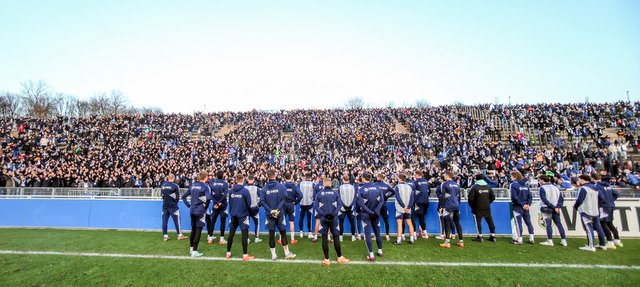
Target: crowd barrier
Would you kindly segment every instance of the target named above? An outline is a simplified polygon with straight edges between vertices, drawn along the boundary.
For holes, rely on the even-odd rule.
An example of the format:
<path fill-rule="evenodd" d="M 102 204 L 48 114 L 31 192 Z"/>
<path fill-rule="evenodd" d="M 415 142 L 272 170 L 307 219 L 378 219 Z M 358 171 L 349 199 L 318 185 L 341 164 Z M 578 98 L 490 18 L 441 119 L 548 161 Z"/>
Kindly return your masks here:
<path fill-rule="evenodd" d="M 162 204 L 161 200 L 137 199 L 104 199 L 96 197 L 82 198 L 20 198 L 2 197 L 0 201 L 0 227 L 44 227 L 67 228 L 113 229 L 156 230 L 161 229 L 161 218 Z M 640 237 L 640 199 L 636 198 L 618 200 L 616 210 L 614 214 L 615 223 L 622 237 Z M 506 235 L 512 234 L 513 229 L 510 201 L 500 200 L 492 203 L 492 214 L 495 222 L 497 234 Z M 565 228 L 570 236 L 584 236 L 584 232 L 580 224 L 576 211 L 572 208 L 573 200 L 567 198 L 561 217 Z M 477 233 L 474 218 L 466 201 L 461 203 L 461 222 L 464 233 L 473 235 Z M 427 216 L 427 231 L 432 234 L 439 234 L 441 228 L 436 209 L 438 203 L 431 201 Z M 532 219 L 536 235 L 546 235 L 539 212 L 539 203 L 535 201 L 531 209 Z M 190 230 L 189 209 L 180 202 L 180 224 L 184 231 Z M 389 226 L 391 234 L 396 232 L 395 207 L 394 202 L 386 202 L 389 209 Z M 260 210 L 260 231 L 266 231 L 264 212 Z M 350 233 L 349 220 L 345 220 L 345 232 Z M 484 235 L 489 233 L 488 226 L 483 222 Z M 298 210 L 295 228 L 298 232 L 299 211 Z M 173 221 L 169 220 L 169 229 L 173 230 Z M 219 231 L 219 220 L 216 224 L 216 231 Z M 381 230 L 385 229 L 384 222 L 381 222 Z M 316 223 L 312 219 L 312 226 Z M 307 226 L 305 221 L 304 232 Z"/>
<path fill-rule="evenodd" d="M 162 210 L 162 202 L 158 200 L 125 199 L 121 200 L 109 199 L 56 199 L 26 198 L 1 198 L 0 203 L 0 226 L 9 227 L 62 227 L 71 228 L 155 230 L 161 228 Z M 510 211 L 509 202 L 497 202 L 492 205 L 492 210 L 498 234 L 511 234 Z M 465 233 L 475 233 L 476 228 L 473 217 L 467 203 L 463 201 L 461 209 L 461 224 Z M 440 226 L 437 213 L 437 202 L 431 202 L 427 217 L 428 231 L 435 234 L 440 232 Z M 180 202 L 180 222 L 183 229 L 190 230 L 189 209 Z M 387 202 L 390 216 L 389 226 L 391 233 L 396 232 L 395 207 L 394 202 Z M 261 231 L 266 231 L 264 212 L 261 208 L 259 222 Z M 350 231 L 349 220 L 345 220 L 345 230 Z M 296 231 L 298 231 L 299 209 L 298 207 L 296 222 Z M 171 219 L 169 223 L 170 230 L 174 228 Z M 216 225 L 216 232 L 219 228 L 219 219 Z M 384 230 L 384 222 L 381 222 L 381 229 Z M 316 222 L 312 219 L 312 227 Z M 251 230 L 253 230 L 253 222 L 251 222 Z M 488 233 L 488 228 L 485 223 L 485 228 Z M 306 231 L 306 221 L 304 230 Z"/>

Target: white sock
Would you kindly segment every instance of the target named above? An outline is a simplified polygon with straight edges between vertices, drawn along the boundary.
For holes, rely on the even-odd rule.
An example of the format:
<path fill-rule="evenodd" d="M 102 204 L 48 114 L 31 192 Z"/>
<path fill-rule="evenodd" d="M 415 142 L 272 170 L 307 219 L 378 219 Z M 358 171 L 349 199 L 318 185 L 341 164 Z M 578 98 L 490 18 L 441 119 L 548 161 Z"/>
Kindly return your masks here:
<path fill-rule="evenodd" d="M 295 240 L 295 232 L 292 232 L 291 235 L 291 239 L 292 241 Z"/>
<path fill-rule="evenodd" d="M 226 252 L 227 257 L 228 256 L 231 256 L 231 252 Z"/>
<path fill-rule="evenodd" d="M 165 238 L 167 238 L 170 237 L 166 234 L 162 236 Z"/>
<path fill-rule="evenodd" d="M 619 244 L 617 243 L 621 243 L 621 240 L 617 239 L 616 240 L 615 238 L 614 243 Z"/>
<path fill-rule="evenodd" d="M 289 246 L 287 245 L 288 246 L 283 246 L 285 252 L 285 256 L 286 255 L 290 254 L 289 250 Z"/>
<path fill-rule="evenodd" d="M 190 254 L 193 253 L 193 247 L 190 247 Z"/>
<path fill-rule="evenodd" d="M 378 249 L 378 253 L 380 254 L 384 252 L 383 251 L 382 249 Z"/>
<path fill-rule="evenodd" d="M 612 241 L 608 241 L 608 245 L 614 245 L 614 242 Z"/>
<path fill-rule="evenodd" d="M 317 240 L 318 236 L 317 238 L 317 235 L 314 235 L 314 240 Z"/>
<path fill-rule="evenodd" d="M 181 233 L 179 233 L 178 236 L 180 236 L 180 237 L 184 235 Z"/>
<path fill-rule="evenodd" d="M 400 243 L 401 243 L 402 240 L 401 237 L 397 237 L 397 242 Z"/>
<path fill-rule="evenodd" d="M 276 257 L 277 256 L 276 253 L 276 249 L 274 248 L 270 248 L 271 253 L 272 257 Z"/>
<path fill-rule="evenodd" d="M 534 240 L 534 235 L 530 234 L 529 236 L 529 240 L 532 241 Z"/>
<path fill-rule="evenodd" d="M 372 252 L 370 252 L 370 257 L 373 258 L 374 257 L 374 253 Z"/>

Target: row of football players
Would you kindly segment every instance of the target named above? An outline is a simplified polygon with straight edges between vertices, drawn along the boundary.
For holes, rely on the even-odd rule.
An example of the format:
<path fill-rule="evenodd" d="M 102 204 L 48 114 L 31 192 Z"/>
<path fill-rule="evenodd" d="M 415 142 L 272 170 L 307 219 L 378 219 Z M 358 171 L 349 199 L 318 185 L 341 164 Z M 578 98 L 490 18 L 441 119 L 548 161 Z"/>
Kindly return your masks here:
<path fill-rule="evenodd" d="M 328 227 L 323 227 L 321 210 L 325 203 L 316 201 L 318 192 L 327 193 L 331 185 L 323 182 L 313 183 L 308 176 L 299 186 L 292 182 L 291 175 L 285 174 L 283 185 L 275 181 L 275 171 L 268 184 L 260 191 L 252 184 L 254 179 L 249 176 L 246 187 L 243 176 L 236 178 L 236 184 L 231 191 L 227 193 L 228 185 L 222 178 L 222 173 L 217 174 L 218 179 L 212 180 L 207 183 L 209 190 L 205 190 L 203 223 L 208 227 L 208 243 L 213 244 L 213 223 L 221 216 L 221 233 L 220 244 L 230 244 L 224 238 L 225 225 L 228 212 L 232 214 L 231 225 L 233 233 L 238 226 L 248 234 L 249 220 L 253 218 L 256 236 L 255 241 L 259 243 L 259 206 L 263 206 L 267 215 L 267 224 L 272 255 L 276 259 L 274 237 L 276 226 L 280 234 L 280 242 L 285 248 L 285 257 L 292 258 L 294 255 L 288 251 L 285 224 L 288 216 L 292 244 L 296 243 L 294 230 L 296 205 L 300 204 L 301 214 L 299 223 L 301 231 L 306 216 L 310 239 L 317 240 L 317 234 L 328 230 L 342 241 L 342 228 L 344 220 L 348 219 L 352 228 L 352 240 L 356 240 L 355 229 L 363 230 L 369 253 L 367 259 L 374 260 L 371 241 L 371 230 L 375 235 L 379 255 L 382 255 L 382 243 L 379 227 L 380 219 L 384 220 L 389 241 L 388 216 L 385 202 L 391 197 L 395 197 L 396 217 L 398 228 L 398 236 L 394 244 L 401 244 L 404 238 L 403 227 L 405 222 L 409 228 L 409 243 L 413 243 L 417 237 L 428 238 L 424 216 L 428 209 L 429 185 L 420 172 L 416 172 L 415 181 L 408 179 L 406 174 L 399 174 L 399 183 L 393 189 L 383 182 L 384 176 L 379 175 L 376 181 L 372 183 L 370 173 L 363 174 L 358 184 L 346 183 L 340 186 L 338 196 L 339 202 L 331 204 L 337 213 L 334 218 L 331 212 L 325 216 L 329 218 Z M 458 230 L 459 238 L 458 246 L 463 247 L 462 233 L 459 210 L 460 190 L 451 173 L 445 173 L 444 182 L 435 189 L 439 199 L 439 209 L 445 233 L 442 237 L 446 240 L 440 247 L 450 248 L 451 231 Z M 474 240 L 483 242 L 480 219 L 485 218 L 491 232 L 490 241 L 495 241 L 495 228 L 491 216 L 490 205 L 496 197 L 479 175 L 470 191 L 468 197 L 477 225 L 479 236 Z M 515 244 L 522 244 L 522 220 L 529 226 L 530 243 L 533 243 L 532 228 L 528 214 L 531 197 L 529 190 L 518 183 L 523 176 L 517 172 L 512 172 L 511 196 L 516 220 L 516 233 Z M 550 232 L 551 220 L 558 225 L 562 239 L 561 244 L 567 246 L 562 227 L 559 222 L 559 208 L 562 204 L 562 198 L 557 188 L 553 189 L 548 178 L 541 177 L 543 184 L 540 190 L 542 201 L 542 212 Z M 169 214 L 177 215 L 177 187 L 167 182 L 162 194 L 167 194 L 164 207 L 163 232 L 167 241 L 166 224 Z M 589 242 L 589 250 L 594 250 L 592 237 L 594 229 L 601 235 L 603 233 L 598 223 L 584 224 Z M 589 214 L 589 210 L 585 211 L 585 206 L 591 205 L 591 198 L 579 198 L 575 206 L 583 217 Z M 591 190 L 589 184 L 593 184 L 595 190 L 599 190 L 599 185 L 590 181 L 581 182 L 580 195 L 587 196 Z M 248 199 L 246 208 L 233 208 L 233 197 Z M 310 231 L 311 210 L 316 212 L 316 228 L 313 236 Z M 412 219 L 415 212 L 420 222 L 418 234 L 414 232 Z M 611 224 L 606 224 L 611 226 L 607 232 L 609 238 L 612 230 L 616 240 L 616 245 L 621 246 L 617 232 Z M 596 208 L 602 194 L 596 191 Z M 548 240 L 541 244 L 554 245 L 549 234 Z M 233 216 L 241 215 L 241 221 L 234 223 Z M 246 197 L 234 194 L 240 191 L 246 191 Z M 182 196 L 188 206 L 187 198 L 189 191 Z M 334 221 L 336 225 L 336 231 L 330 230 Z M 599 218 L 606 218 L 606 213 L 602 212 Z M 191 211 L 193 217 L 194 212 L 193 203 Z M 350 179 L 346 176 L 345 183 Z"/>
<path fill-rule="evenodd" d="M 296 243 L 294 230 L 295 218 L 295 208 L 298 203 L 302 214 L 299 222 L 301 227 L 306 216 L 310 239 L 317 240 L 317 234 L 330 232 L 338 242 L 342 240 L 342 226 L 345 219 L 349 220 L 352 227 L 352 240 L 360 239 L 360 234 L 356 235 L 356 221 L 362 220 L 361 230 L 367 243 L 369 254 L 367 259 L 376 260 L 372 251 L 371 232 L 375 234 L 378 251 L 378 255 L 382 255 L 382 239 L 379 228 L 382 218 L 387 228 L 387 240 L 389 240 L 388 219 L 386 201 L 391 197 L 395 197 L 396 211 L 396 218 L 399 227 L 397 240 L 393 243 L 400 244 L 404 238 L 403 222 L 409 227 L 409 242 L 413 243 L 417 237 L 428 238 L 424 216 L 428 210 L 429 184 L 418 171 L 415 182 L 408 179 L 406 174 L 399 175 L 400 183 L 393 189 L 383 182 L 384 176 L 378 176 L 377 182 L 372 182 L 371 174 L 363 173 L 358 184 L 343 183 L 338 192 L 332 191 L 330 179 L 316 183 L 311 182 L 309 176 L 297 186 L 289 175 L 285 173 L 283 185 L 275 180 L 275 172 L 269 172 L 270 180 L 261 191 L 253 185 L 253 178 L 249 176 L 245 187 L 244 176 L 237 176 L 235 186 L 227 193 L 228 185 L 222 178 L 222 174 L 218 173 L 217 178 L 206 183 L 206 174 L 202 173 L 204 179 L 191 187 L 182 197 L 186 205 L 190 207 L 192 222 L 191 244 L 193 256 L 200 256 L 193 238 L 199 238 L 202 227 L 206 225 L 209 233 L 208 244 L 213 242 L 213 224 L 221 216 L 221 233 L 220 244 L 227 244 L 230 249 L 231 241 L 224 240 L 226 217 L 230 212 L 231 222 L 229 239 L 231 240 L 238 226 L 243 231 L 243 244 L 249 240 L 244 238 L 244 232 L 248 236 L 249 220 L 253 218 L 256 236 L 255 241 L 259 243 L 259 206 L 263 207 L 267 215 L 267 226 L 269 230 L 269 244 L 275 260 L 275 228 L 280 232 L 280 242 L 285 248 L 285 258 L 295 257 L 288 250 L 285 215 L 289 218 L 291 242 Z M 459 200 L 459 188 L 455 182 L 451 181 L 453 175 L 447 173 L 447 182 L 440 186 L 448 189 L 440 202 L 447 234 L 456 226 L 460 235 L 458 204 Z M 179 228 L 179 214 L 177 204 L 178 192 L 170 177 L 163 187 L 164 204 L 163 229 L 164 239 L 168 240 L 166 224 L 169 216 L 173 217 L 177 228 Z M 338 202 L 323 202 L 318 194 L 327 194 L 330 190 L 337 195 Z M 417 213 L 421 225 L 417 234 L 413 229 L 412 214 Z M 311 211 L 315 211 L 316 228 L 313 236 L 310 231 Z M 178 229 L 179 239 L 186 239 Z M 202 196 L 193 196 L 197 192 L 203 192 Z M 448 240 L 442 247 L 450 247 Z M 459 246 L 463 246 L 462 238 L 460 238 Z M 246 200 L 245 207 L 240 200 Z M 190 195 L 191 203 L 186 200 Z"/>

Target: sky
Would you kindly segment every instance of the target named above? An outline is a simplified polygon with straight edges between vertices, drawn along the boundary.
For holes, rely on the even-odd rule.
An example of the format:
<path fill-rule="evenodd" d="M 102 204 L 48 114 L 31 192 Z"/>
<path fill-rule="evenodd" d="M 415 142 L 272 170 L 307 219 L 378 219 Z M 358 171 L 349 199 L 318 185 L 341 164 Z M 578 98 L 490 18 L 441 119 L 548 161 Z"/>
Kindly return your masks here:
<path fill-rule="evenodd" d="M 585 102 L 596 102 L 626 100 L 626 90 L 633 101 L 640 99 L 640 0 L 618 0 L 515 1 L 507 0 L 463 1 L 364 1 L 248 0 L 226 1 L 76 1 L 0 0 L 0 91 L 20 93 L 23 81 L 45 80 L 52 90 L 86 99 L 98 93 L 118 89 L 128 97 L 131 105 L 160 107 L 166 112 L 269 110 L 283 109 L 343 107 L 349 98 L 360 97 L 370 106 L 410 105 L 421 99 L 437 105 L 461 102 L 466 104 L 489 103 Z"/>

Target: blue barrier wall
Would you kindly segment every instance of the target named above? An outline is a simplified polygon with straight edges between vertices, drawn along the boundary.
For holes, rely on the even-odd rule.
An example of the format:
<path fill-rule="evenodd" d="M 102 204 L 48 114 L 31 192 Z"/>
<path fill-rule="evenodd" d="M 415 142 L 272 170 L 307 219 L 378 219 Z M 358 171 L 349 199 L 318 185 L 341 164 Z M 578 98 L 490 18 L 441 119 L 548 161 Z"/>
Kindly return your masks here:
<path fill-rule="evenodd" d="M 0 226 L 11 227 L 57 227 L 90 228 L 137 229 L 157 230 L 161 228 L 162 210 L 162 202 L 158 200 L 134 200 L 72 199 L 0 199 Z M 493 202 L 492 207 L 492 213 L 498 234 L 512 234 L 509 202 Z M 476 227 L 473 216 L 467 203 L 463 202 L 461 206 L 461 225 L 465 234 L 476 234 Z M 427 217 L 427 228 L 429 233 L 436 234 L 440 232 L 440 227 L 437 212 L 437 203 L 431 202 Z M 185 232 L 190 232 L 189 209 L 180 202 L 181 225 Z M 387 205 L 389 209 L 389 225 L 391 234 L 396 232 L 395 204 L 390 201 Z M 260 215 L 261 232 L 266 231 L 264 214 L 261 208 Z M 489 231 L 487 225 L 483 221 L 483 233 L 488 235 Z M 345 231 L 350 232 L 349 220 L 345 220 Z M 172 221 L 169 219 L 169 231 L 174 230 Z M 384 222 L 381 220 L 381 230 L 384 234 Z M 298 218 L 296 218 L 296 231 L 298 231 Z M 219 219 L 216 225 L 216 231 L 219 230 Z M 253 221 L 251 227 L 253 232 Z M 306 232 L 306 221 L 304 227 Z M 299 210 L 295 215 L 299 215 Z M 313 219 L 312 227 L 315 223 Z"/>

